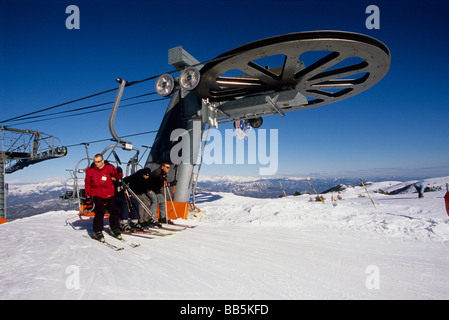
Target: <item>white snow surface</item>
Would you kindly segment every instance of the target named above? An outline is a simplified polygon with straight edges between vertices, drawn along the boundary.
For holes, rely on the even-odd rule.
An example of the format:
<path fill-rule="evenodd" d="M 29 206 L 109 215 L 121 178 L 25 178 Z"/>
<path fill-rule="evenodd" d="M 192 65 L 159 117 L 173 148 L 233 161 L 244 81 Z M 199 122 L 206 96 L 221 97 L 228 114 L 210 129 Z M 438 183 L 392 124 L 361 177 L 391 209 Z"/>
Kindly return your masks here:
<path fill-rule="evenodd" d="M 390 181 L 368 184 L 367 188 L 375 204 L 377 210 L 362 187 L 349 188 L 340 193 L 342 200 L 331 202 L 331 194 L 325 194 L 325 203 L 310 201 L 311 195 L 273 199 L 255 199 L 223 193 L 198 194 L 197 204 L 206 214 L 206 220 L 178 220 L 179 223 L 198 224 L 196 228 L 177 232 L 174 236 L 145 238 L 124 235 L 129 241 L 142 244 L 137 248 L 126 247 L 123 251 L 116 252 L 86 237 L 93 221 L 86 218 L 80 220 L 75 211 L 55 211 L 6 223 L 0 226 L 1 249 L 0 254 L 0 299 L 152 299 L 177 300 L 298 299 L 449 299 L 449 221 L 443 199 L 449 177 L 427 179 L 428 184 L 442 187 L 440 191 L 426 193 L 424 198 L 418 199 L 416 192 L 391 196 L 374 192 L 380 189 L 392 189 L 404 183 Z M 107 237 L 113 244 L 122 245 L 119 241 Z"/>

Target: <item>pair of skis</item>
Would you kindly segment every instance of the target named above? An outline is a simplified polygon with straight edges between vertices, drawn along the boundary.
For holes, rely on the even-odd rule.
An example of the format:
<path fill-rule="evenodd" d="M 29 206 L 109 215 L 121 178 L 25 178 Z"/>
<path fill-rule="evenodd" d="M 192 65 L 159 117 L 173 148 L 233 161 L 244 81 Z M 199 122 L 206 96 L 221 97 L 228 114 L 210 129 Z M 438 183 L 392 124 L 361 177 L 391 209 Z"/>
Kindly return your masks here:
<path fill-rule="evenodd" d="M 122 232 L 123 234 L 134 235 L 152 235 L 164 237 L 165 236 L 170 236 L 177 232 L 179 232 L 187 229 L 188 228 L 192 228 L 196 227 L 196 226 L 173 224 L 161 224 L 161 226 L 159 227 L 155 227 L 149 228 L 145 230 L 137 230 L 130 232 Z M 168 232 L 163 232 L 166 231 Z"/>
<path fill-rule="evenodd" d="M 175 226 L 185 228 L 194 228 L 197 226 L 191 225 L 185 225 L 173 223 L 171 224 L 160 224 L 156 219 L 156 215 L 149 209 L 148 205 L 141 200 L 128 185 L 124 184 L 125 188 L 126 191 L 142 206 L 144 210 L 149 216 L 150 221 L 149 222 L 157 226 L 161 229 L 163 229 L 173 231 L 182 231 L 177 229 L 175 230 L 170 230 L 170 226 Z M 171 198 L 172 205 L 173 205 L 173 200 Z"/>
<path fill-rule="evenodd" d="M 124 250 L 124 247 L 117 246 L 109 242 L 104 238 L 100 240 L 97 239 L 92 236 L 84 236 L 90 238 L 102 244 L 115 251 L 119 251 Z M 136 248 L 140 246 L 140 244 L 138 244 L 130 242 L 123 238 L 119 238 L 111 235 L 108 233 L 109 235 L 122 243 L 132 248 Z"/>
<path fill-rule="evenodd" d="M 122 232 L 122 234 L 139 236 L 140 235 L 152 235 L 164 237 L 166 236 L 170 236 L 174 234 L 173 232 L 177 232 L 182 231 L 188 228 L 194 228 L 197 226 L 173 224 L 175 225 L 167 225 L 163 224 L 162 227 L 148 230 L 137 231 L 131 232 Z M 124 247 L 117 246 L 109 242 L 103 238 L 103 242 L 90 236 L 84 236 L 99 242 L 100 243 L 115 251 L 119 251 L 124 250 Z M 133 243 L 123 238 L 119 238 L 112 236 L 109 232 L 105 232 L 110 236 L 121 242 L 126 245 L 132 248 L 136 248 L 140 246 L 140 244 Z M 166 233 L 158 230 L 158 229 L 170 231 Z"/>
<path fill-rule="evenodd" d="M 176 232 L 181 231 L 186 229 L 176 229 L 178 230 L 171 229 L 171 232 L 166 232 L 168 233 L 161 232 L 156 229 L 150 229 L 152 230 L 148 230 L 129 232 L 122 232 L 122 234 L 134 236 L 140 236 L 151 235 L 163 237 L 170 236 L 174 234 L 173 232 Z M 90 236 L 85 235 L 86 238 L 89 238 L 94 240 L 98 242 L 115 251 L 120 251 L 126 249 L 123 247 L 117 246 L 109 242 L 105 239 L 101 241 Z M 132 248 L 136 248 L 140 246 L 140 244 L 133 243 L 123 238 L 119 239 L 120 238 L 113 237 L 122 243 Z M 192 226 L 193 229 L 196 226 Z"/>

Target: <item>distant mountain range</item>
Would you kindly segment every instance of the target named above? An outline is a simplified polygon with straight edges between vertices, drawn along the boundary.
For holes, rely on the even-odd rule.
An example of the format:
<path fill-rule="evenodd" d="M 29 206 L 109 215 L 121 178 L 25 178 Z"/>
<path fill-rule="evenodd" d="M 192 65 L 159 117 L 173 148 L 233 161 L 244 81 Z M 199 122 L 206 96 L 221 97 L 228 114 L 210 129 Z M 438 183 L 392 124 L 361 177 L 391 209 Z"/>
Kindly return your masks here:
<path fill-rule="evenodd" d="M 6 211 L 7 219 L 12 220 L 30 216 L 51 211 L 66 210 L 76 210 L 78 206 L 69 203 L 60 199 L 59 196 L 65 194 L 65 183 L 58 179 L 55 178 L 53 181 L 33 183 L 8 184 L 6 200 L 7 209 Z"/>
<path fill-rule="evenodd" d="M 35 183 L 21 183 L 9 184 L 7 196 L 6 200 L 7 204 L 7 215 L 8 221 L 51 211 L 64 210 L 79 210 L 76 201 L 69 202 L 60 198 L 66 190 L 70 191 L 72 187 L 66 185 L 61 179 L 55 178 L 55 179 L 43 182 Z M 227 192 L 242 196 L 260 198 L 275 198 L 284 195 L 284 190 L 287 195 L 311 193 L 314 194 L 315 192 L 305 178 L 286 177 L 276 178 L 266 178 L 223 176 L 202 176 L 198 182 L 196 192 Z M 336 192 L 349 186 L 361 185 L 359 179 L 355 178 L 311 178 L 309 182 L 318 193 Z M 385 192 L 413 192 L 414 190 L 410 189 L 411 183 L 400 185 L 403 190 L 390 190 Z M 404 181 L 404 179 L 390 178 L 382 178 L 370 179 L 364 183 L 383 181 Z"/>
<path fill-rule="evenodd" d="M 286 195 L 301 194 L 314 194 L 315 190 L 319 193 L 323 193 L 332 192 L 334 188 L 344 188 L 347 186 L 354 186 L 362 184 L 358 178 L 310 178 L 308 182 L 306 178 L 287 177 L 275 178 L 232 177 L 201 177 L 197 187 L 197 192 L 205 191 L 210 192 L 227 192 L 243 196 L 261 198 L 275 198 L 284 195 L 284 190 Z M 383 181 L 387 180 L 392 181 L 402 181 L 405 179 L 390 178 L 377 178 L 364 181 L 364 183 Z"/>

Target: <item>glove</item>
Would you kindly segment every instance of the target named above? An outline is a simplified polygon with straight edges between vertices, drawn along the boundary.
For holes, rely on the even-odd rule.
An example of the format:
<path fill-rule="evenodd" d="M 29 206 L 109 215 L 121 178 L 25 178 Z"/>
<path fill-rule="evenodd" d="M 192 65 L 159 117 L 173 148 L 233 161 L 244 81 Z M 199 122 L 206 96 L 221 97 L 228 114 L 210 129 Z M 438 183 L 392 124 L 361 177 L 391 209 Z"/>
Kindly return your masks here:
<path fill-rule="evenodd" d="M 176 186 L 177 182 L 176 178 L 175 181 L 174 179 L 171 183 L 170 181 L 170 186 Z"/>

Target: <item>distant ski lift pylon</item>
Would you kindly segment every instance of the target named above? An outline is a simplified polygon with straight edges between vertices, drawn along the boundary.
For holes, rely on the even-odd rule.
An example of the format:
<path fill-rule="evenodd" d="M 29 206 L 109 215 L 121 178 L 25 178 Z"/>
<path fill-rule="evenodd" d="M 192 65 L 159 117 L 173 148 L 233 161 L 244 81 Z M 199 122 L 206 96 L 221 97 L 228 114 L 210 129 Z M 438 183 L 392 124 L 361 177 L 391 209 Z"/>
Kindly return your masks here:
<path fill-rule="evenodd" d="M 5 175 L 9 174 L 46 160 L 64 157 L 67 153 L 67 148 L 60 145 L 59 139 L 45 133 L 33 130 L 23 129 L 17 129 L 0 126 L 0 223 L 6 222 L 6 201 L 5 194 L 6 188 L 5 179 Z"/>

